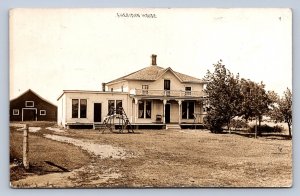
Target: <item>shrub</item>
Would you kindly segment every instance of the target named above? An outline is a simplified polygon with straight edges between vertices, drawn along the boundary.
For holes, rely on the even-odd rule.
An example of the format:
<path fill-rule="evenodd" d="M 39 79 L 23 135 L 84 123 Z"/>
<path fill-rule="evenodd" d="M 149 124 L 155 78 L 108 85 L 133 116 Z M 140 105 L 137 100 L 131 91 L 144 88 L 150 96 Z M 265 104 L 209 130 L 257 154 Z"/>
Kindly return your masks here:
<path fill-rule="evenodd" d="M 213 133 L 221 133 L 223 130 L 222 125 L 223 127 L 224 123 L 222 119 L 222 118 L 216 116 L 212 116 L 208 115 L 203 119 L 204 121 L 204 123 L 207 128 Z"/>
<path fill-rule="evenodd" d="M 237 129 L 248 128 L 249 128 L 249 127 L 248 123 L 244 120 L 237 119 L 233 119 L 232 121 L 231 119 L 230 127 Z"/>
<path fill-rule="evenodd" d="M 281 126 L 275 125 L 274 127 L 267 125 L 262 125 L 259 127 L 257 127 L 258 133 L 279 133 L 284 131 L 284 128 Z M 251 133 L 255 133 L 255 125 L 254 125 L 250 127 L 249 132 Z"/>

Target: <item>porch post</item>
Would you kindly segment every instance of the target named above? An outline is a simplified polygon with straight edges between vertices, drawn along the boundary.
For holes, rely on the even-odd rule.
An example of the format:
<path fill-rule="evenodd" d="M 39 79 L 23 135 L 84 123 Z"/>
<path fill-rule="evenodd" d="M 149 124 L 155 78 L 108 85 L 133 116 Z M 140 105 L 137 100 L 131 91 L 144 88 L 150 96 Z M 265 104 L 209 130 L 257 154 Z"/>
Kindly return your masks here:
<path fill-rule="evenodd" d="M 178 101 L 179 111 L 179 118 L 178 121 L 180 125 L 181 123 L 181 115 L 182 117 L 181 112 L 181 108 L 182 100 L 176 100 Z"/>
<path fill-rule="evenodd" d="M 136 123 L 137 122 L 138 112 L 138 100 L 139 99 L 135 98 L 134 99 L 135 103 L 134 101 L 135 106 L 134 109 L 135 109 L 134 116 L 134 122 Z"/>
<path fill-rule="evenodd" d="M 167 102 L 168 101 L 164 99 L 163 102 L 163 122 L 165 125 L 165 106 Z"/>
<path fill-rule="evenodd" d="M 203 123 L 203 114 L 202 116 L 203 112 L 203 103 L 200 99 L 199 104 L 199 111 L 200 115 L 199 116 L 199 120 L 200 122 L 198 123 Z"/>

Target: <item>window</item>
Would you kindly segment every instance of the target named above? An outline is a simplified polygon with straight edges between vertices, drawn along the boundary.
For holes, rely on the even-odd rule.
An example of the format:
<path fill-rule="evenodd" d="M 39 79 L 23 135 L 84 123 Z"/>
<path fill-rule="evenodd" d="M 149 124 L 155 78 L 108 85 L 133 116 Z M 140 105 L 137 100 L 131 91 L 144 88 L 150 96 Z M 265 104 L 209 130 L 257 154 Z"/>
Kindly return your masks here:
<path fill-rule="evenodd" d="M 143 95 L 147 95 L 148 93 L 149 85 L 142 85 L 142 93 Z"/>
<path fill-rule="evenodd" d="M 146 118 L 151 118 L 151 108 L 152 110 L 151 105 L 151 101 L 146 101 L 146 107 L 145 105 L 146 109 Z"/>
<path fill-rule="evenodd" d="M 182 119 L 187 119 L 187 102 L 183 101 L 182 104 Z"/>
<path fill-rule="evenodd" d="M 46 110 L 40 110 L 40 115 L 42 116 L 46 115 Z"/>
<path fill-rule="evenodd" d="M 188 102 L 188 119 L 194 119 L 194 107 L 195 103 L 193 102 Z"/>
<path fill-rule="evenodd" d="M 79 104 L 79 100 L 77 99 L 72 99 L 72 118 L 78 118 Z"/>
<path fill-rule="evenodd" d="M 19 115 L 19 109 L 13 109 L 13 115 Z"/>
<path fill-rule="evenodd" d="M 25 107 L 34 107 L 34 101 L 25 101 Z"/>
<path fill-rule="evenodd" d="M 193 101 L 183 101 L 182 104 L 182 119 L 193 119 L 194 117 L 194 112 L 195 102 Z"/>
<path fill-rule="evenodd" d="M 72 99 L 72 118 L 86 118 L 87 114 L 87 99 Z"/>
<path fill-rule="evenodd" d="M 118 114 L 122 114 L 122 100 L 116 100 L 116 113 Z"/>
<path fill-rule="evenodd" d="M 114 114 L 115 104 L 115 100 L 108 100 L 108 115 L 110 115 Z"/>
<path fill-rule="evenodd" d="M 170 90 L 170 80 L 164 80 L 164 90 Z"/>
<path fill-rule="evenodd" d="M 186 96 L 191 95 L 191 87 L 185 87 L 185 94 Z"/>
<path fill-rule="evenodd" d="M 87 100 L 85 99 L 81 99 L 80 102 L 80 118 L 86 118 L 87 110 Z"/>
<path fill-rule="evenodd" d="M 165 94 L 166 96 L 170 96 L 170 80 L 164 80 L 164 86 Z"/>
<path fill-rule="evenodd" d="M 141 118 L 151 118 L 152 108 L 152 102 L 150 101 L 139 101 L 138 106 L 138 112 L 139 110 L 138 117 Z"/>
<path fill-rule="evenodd" d="M 113 88 L 111 88 L 111 92 L 113 92 Z"/>
<path fill-rule="evenodd" d="M 108 100 L 108 115 L 112 115 L 116 113 L 117 114 L 122 114 L 122 100 Z"/>
<path fill-rule="evenodd" d="M 140 118 L 144 118 L 144 102 L 142 101 L 138 101 L 138 117 Z"/>

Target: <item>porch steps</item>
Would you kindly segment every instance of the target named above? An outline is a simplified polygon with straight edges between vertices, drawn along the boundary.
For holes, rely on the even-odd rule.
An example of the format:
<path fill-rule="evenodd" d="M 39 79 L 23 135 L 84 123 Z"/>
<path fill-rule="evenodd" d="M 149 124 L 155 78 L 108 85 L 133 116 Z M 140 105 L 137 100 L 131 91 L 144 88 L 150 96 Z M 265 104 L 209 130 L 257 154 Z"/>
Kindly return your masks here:
<path fill-rule="evenodd" d="M 166 124 L 166 128 L 167 130 L 170 129 L 181 129 L 181 126 L 178 124 Z"/>

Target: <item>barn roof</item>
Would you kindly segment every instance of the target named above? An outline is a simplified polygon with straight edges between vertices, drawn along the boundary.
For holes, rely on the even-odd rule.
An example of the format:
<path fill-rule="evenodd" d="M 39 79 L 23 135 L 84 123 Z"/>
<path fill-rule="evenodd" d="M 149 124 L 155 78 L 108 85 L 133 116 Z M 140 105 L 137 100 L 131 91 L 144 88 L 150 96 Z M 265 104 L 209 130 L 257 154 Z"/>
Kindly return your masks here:
<path fill-rule="evenodd" d="M 11 102 L 18 99 L 19 98 L 26 94 L 30 92 L 32 93 L 39 98 L 44 101 L 56 107 L 57 107 L 57 106 L 49 101 L 42 97 L 32 90 L 30 89 L 29 89 L 17 97 L 13 99 L 10 100 L 10 102 Z"/>

